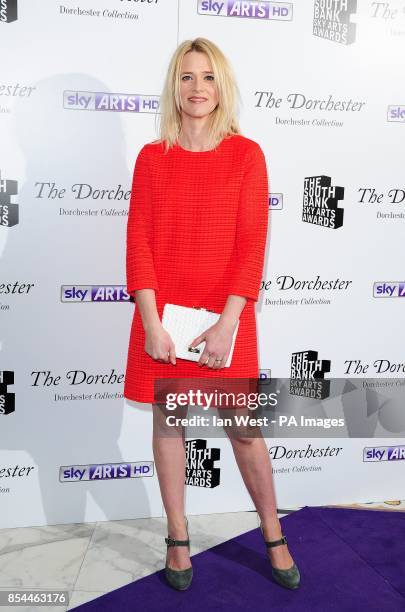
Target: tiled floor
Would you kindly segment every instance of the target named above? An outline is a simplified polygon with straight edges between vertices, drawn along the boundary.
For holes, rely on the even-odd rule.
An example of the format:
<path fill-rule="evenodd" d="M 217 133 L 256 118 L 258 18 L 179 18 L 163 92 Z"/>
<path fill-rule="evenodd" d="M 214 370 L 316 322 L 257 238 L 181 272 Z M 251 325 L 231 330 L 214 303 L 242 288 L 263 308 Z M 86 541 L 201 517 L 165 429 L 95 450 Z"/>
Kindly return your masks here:
<path fill-rule="evenodd" d="M 0 592 L 9 589 L 60 589 L 69 591 L 69 605 L 65 607 L 1 606 L 3 612 L 38 612 L 43 609 L 49 612 L 61 612 L 72 608 L 163 568 L 165 561 L 166 546 L 163 540 L 166 535 L 166 518 L 161 518 L 140 519 L 80 524 L 59 525 L 40 527 L 6 529 L 0 530 Z M 256 512 L 238 512 L 204 515 L 188 515 L 191 546 L 191 556 L 258 526 L 258 518 Z M 405 511 L 405 501 L 355 504 L 351 507 Z M 283 516 L 296 508 L 280 510 L 279 517 Z"/>

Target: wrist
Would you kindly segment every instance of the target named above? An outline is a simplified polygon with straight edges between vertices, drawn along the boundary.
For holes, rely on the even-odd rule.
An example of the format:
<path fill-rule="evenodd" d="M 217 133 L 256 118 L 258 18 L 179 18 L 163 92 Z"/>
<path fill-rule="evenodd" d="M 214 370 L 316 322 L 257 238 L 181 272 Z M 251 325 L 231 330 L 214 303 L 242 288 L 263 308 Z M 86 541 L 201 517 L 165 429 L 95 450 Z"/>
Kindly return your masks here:
<path fill-rule="evenodd" d="M 162 325 L 161 321 L 158 316 L 156 319 L 149 320 L 144 323 L 144 331 L 146 332 L 153 331 L 153 330 L 158 328 Z"/>
<path fill-rule="evenodd" d="M 234 331 L 237 325 L 239 319 L 235 318 L 234 316 L 226 315 L 221 314 L 219 319 L 218 322 L 223 326 Z"/>

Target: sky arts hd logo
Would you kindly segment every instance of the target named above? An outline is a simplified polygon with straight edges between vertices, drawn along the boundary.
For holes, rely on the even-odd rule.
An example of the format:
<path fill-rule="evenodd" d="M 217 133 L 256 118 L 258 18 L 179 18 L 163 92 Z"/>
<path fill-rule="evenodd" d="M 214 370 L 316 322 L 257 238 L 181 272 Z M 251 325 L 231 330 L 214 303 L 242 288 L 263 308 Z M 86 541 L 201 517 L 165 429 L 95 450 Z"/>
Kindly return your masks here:
<path fill-rule="evenodd" d="M 0 415 L 6 415 L 11 413 L 15 411 L 15 394 L 8 391 L 8 386 L 14 385 L 14 372 L 12 371 L 0 370 Z"/>
<path fill-rule="evenodd" d="M 329 228 L 335 229 L 340 228 L 343 224 L 344 209 L 338 207 L 338 200 L 342 200 L 344 196 L 344 187 L 336 186 L 331 185 L 331 178 L 324 175 L 318 175 L 320 176 L 306 177 L 304 181 L 303 210 L 302 217 L 302 221 Z"/>
<path fill-rule="evenodd" d="M 215 0 L 198 0 L 197 7 L 198 14 L 203 15 L 231 17 L 235 17 L 251 19 L 278 20 L 291 21 L 293 17 L 293 4 L 290 2 L 274 2 L 251 0 L 238 1 L 234 0 L 219 1 Z"/>
<path fill-rule="evenodd" d="M 363 450 L 363 462 L 373 462 L 388 461 L 405 460 L 405 446 L 399 446 L 366 447 Z"/>
<path fill-rule="evenodd" d="M 65 109 L 78 110 L 101 111 L 123 112 L 144 113 L 156 113 L 159 106 L 159 96 L 148 96 L 136 94 L 78 91 L 63 91 L 63 106 Z"/>
<path fill-rule="evenodd" d="M 10 23 L 17 20 L 17 0 L 0 0 L 0 22 L 6 23 Z"/>
<path fill-rule="evenodd" d="M 356 30 L 356 24 L 350 21 L 351 15 L 355 13 L 357 8 L 357 0 L 314 0 L 313 35 L 335 42 L 345 45 L 349 45 L 355 42 Z"/>
<path fill-rule="evenodd" d="M 380 298 L 388 298 L 399 297 L 405 298 L 405 281 L 382 281 L 380 282 L 375 282 L 373 286 L 373 296 Z"/>
<path fill-rule="evenodd" d="M 405 105 L 390 105 L 389 107 L 388 105 L 387 117 L 387 121 L 396 122 L 405 122 Z"/>
<path fill-rule="evenodd" d="M 16 195 L 18 191 L 18 181 L 2 179 L 0 174 L 0 226 L 12 227 L 17 224 L 19 220 L 18 215 L 18 205 L 15 203 L 11 203 L 11 197 Z"/>
<path fill-rule="evenodd" d="M 283 208 L 283 194 L 281 193 L 271 193 L 269 197 L 269 209 L 272 210 L 282 210 Z"/>
<path fill-rule="evenodd" d="M 126 290 L 126 285 L 115 285 L 75 286 L 68 285 L 70 286 L 61 286 L 61 302 L 124 302 L 133 301 L 131 297 Z"/>
<path fill-rule="evenodd" d="M 115 463 L 80 465 L 61 466 L 59 470 L 59 482 L 75 482 L 88 481 L 111 480 L 146 477 L 152 477 L 154 474 L 154 466 L 153 462 L 136 462 L 132 463 Z"/>
<path fill-rule="evenodd" d="M 262 383 L 269 383 L 271 380 L 271 369 L 260 369 L 259 372 L 259 381 Z"/>

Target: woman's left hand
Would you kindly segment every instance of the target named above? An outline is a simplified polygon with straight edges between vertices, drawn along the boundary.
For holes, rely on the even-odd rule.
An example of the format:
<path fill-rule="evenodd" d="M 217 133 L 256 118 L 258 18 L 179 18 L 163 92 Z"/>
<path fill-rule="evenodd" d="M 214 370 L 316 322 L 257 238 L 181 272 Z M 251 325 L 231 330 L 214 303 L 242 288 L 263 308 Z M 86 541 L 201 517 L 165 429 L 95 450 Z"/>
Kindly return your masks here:
<path fill-rule="evenodd" d="M 205 365 L 213 369 L 219 369 L 224 367 L 229 355 L 232 344 L 233 335 L 236 325 L 220 320 L 206 330 L 199 336 L 195 338 L 189 346 L 194 347 L 205 341 L 205 345 L 204 350 L 198 362 L 199 367 Z M 222 361 L 215 361 L 220 358 Z"/>

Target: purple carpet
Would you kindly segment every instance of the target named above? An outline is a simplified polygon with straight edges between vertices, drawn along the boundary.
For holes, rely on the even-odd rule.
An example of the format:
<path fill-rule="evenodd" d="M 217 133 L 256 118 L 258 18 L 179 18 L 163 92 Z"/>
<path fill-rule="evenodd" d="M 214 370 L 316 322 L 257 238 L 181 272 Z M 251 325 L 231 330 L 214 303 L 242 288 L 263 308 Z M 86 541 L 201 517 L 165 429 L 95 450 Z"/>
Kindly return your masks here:
<path fill-rule="evenodd" d="M 164 569 L 73 609 L 85 612 L 177 611 L 246 610 L 250 608 L 258 610 L 325 612 L 330 611 L 405 612 L 405 513 L 384 511 L 313 507 L 307 506 L 281 519 L 282 529 L 288 540 L 289 551 L 300 569 L 301 583 L 298 589 L 291 591 L 274 583 L 271 578 L 271 567 L 259 527 L 191 557 L 194 570 L 193 582 L 187 591 L 178 592 L 165 583 Z M 163 541 L 162 556 L 163 561 L 166 549 Z"/>

